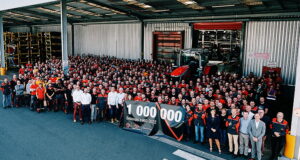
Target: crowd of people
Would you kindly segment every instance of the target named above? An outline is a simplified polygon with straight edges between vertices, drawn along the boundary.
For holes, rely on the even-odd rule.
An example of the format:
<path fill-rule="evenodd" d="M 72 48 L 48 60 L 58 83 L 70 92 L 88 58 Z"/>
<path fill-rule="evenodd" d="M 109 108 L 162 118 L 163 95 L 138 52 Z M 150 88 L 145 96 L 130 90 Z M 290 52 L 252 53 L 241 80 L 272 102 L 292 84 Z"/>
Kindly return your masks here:
<path fill-rule="evenodd" d="M 3 96 L 3 107 L 28 107 L 32 111 L 62 111 L 66 113 L 73 113 L 73 122 L 75 123 L 79 120 L 81 124 L 106 120 L 112 123 L 119 123 L 122 119 L 122 114 L 125 100 L 146 101 L 182 106 L 186 111 L 184 140 L 192 140 L 196 143 L 202 144 L 209 142 L 210 151 L 213 152 L 214 141 L 220 154 L 226 147 L 235 159 L 239 156 L 252 159 L 256 158 L 260 160 L 264 152 L 266 138 L 271 139 L 272 145 L 272 160 L 279 156 L 284 143 L 285 135 L 288 130 L 288 124 L 282 112 L 279 112 L 275 118 L 269 119 L 269 112 L 275 103 L 280 92 L 280 85 L 282 80 L 278 74 L 268 74 L 258 77 L 252 74 L 242 77 L 237 74 L 221 73 L 214 75 L 201 75 L 200 77 L 188 80 L 174 81 L 169 76 L 172 69 L 171 65 L 154 61 L 128 60 L 109 57 L 77 56 L 70 56 L 69 61 L 69 75 L 63 75 L 61 60 L 54 58 L 45 62 L 28 63 L 19 69 L 19 75 L 14 75 L 11 80 L 5 79 L 1 85 Z M 252 150 L 249 157 L 249 146 Z"/>

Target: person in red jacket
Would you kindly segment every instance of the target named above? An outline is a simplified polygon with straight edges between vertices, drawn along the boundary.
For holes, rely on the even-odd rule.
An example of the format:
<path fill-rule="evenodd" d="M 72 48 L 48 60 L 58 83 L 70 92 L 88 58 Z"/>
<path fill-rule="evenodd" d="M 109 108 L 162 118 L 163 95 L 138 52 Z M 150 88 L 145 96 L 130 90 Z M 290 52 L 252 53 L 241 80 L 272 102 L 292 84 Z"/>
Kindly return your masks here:
<path fill-rule="evenodd" d="M 228 116 L 228 118 L 226 122 L 227 131 L 228 135 L 229 145 L 229 152 L 232 153 L 233 153 L 233 158 L 237 158 L 238 154 L 238 148 L 239 150 L 238 141 L 239 129 L 240 123 L 239 119 L 240 119 L 237 115 L 237 108 L 236 110 L 235 108 L 231 110 L 232 115 Z M 234 149 L 233 147 L 234 144 Z"/>
<path fill-rule="evenodd" d="M 188 142 L 189 141 L 191 133 L 190 130 L 191 132 L 191 128 L 193 117 L 193 111 L 191 110 L 189 105 L 186 106 L 185 122 L 185 130 L 186 134 L 185 138 Z"/>
<path fill-rule="evenodd" d="M 38 85 L 37 85 L 35 80 L 33 80 L 31 85 L 30 86 L 30 96 L 31 94 L 30 109 L 31 111 L 35 111 L 34 110 L 36 106 L 36 90 L 38 87 Z"/>
<path fill-rule="evenodd" d="M 270 160 L 272 160 L 277 159 L 280 154 L 281 151 L 284 145 L 285 141 L 285 137 L 289 130 L 288 123 L 287 121 L 282 118 L 284 118 L 284 114 L 282 112 L 278 112 L 277 115 L 277 117 L 272 119 L 272 121 L 270 125 L 271 131 L 271 146 L 272 154 Z"/>
<path fill-rule="evenodd" d="M 204 110 L 202 108 L 202 104 L 198 104 L 193 116 L 195 129 L 195 142 L 193 143 L 198 143 L 199 141 L 199 136 L 200 138 L 200 143 L 203 144 L 204 142 L 204 131 L 206 124 L 206 114 Z"/>
<path fill-rule="evenodd" d="M 38 112 L 38 109 L 43 108 L 44 104 L 45 95 L 46 91 L 45 88 L 44 88 L 42 83 L 40 83 L 37 88 L 36 90 L 37 104 L 37 108 L 38 106 L 37 110 Z"/>

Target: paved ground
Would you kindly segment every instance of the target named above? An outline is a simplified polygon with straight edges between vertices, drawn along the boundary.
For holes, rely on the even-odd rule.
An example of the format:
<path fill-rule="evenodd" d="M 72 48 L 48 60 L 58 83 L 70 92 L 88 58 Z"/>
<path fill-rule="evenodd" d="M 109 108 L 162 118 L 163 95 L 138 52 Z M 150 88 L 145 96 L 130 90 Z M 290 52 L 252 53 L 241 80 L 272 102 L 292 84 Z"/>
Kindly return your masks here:
<path fill-rule="evenodd" d="M 0 160 L 62 160 L 103 160 L 136 160 L 180 160 L 184 159 L 195 160 L 208 160 L 212 159 L 217 160 L 232 159 L 230 155 L 226 154 L 219 155 L 218 153 L 209 153 L 208 146 L 203 146 L 189 142 L 176 142 L 173 138 L 155 137 L 149 137 L 123 130 L 112 124 L 108 123 L 97 123 L 90 125 L 86 124 L 82 126 L 78 123 L 72 123 L 72 115 L 66 115 L 61 112 L 55 113 L 51 112 L 43 113 L 30 112 L 27 108 L 17 108 L 3 109 L 1 103 L 0 108 Z M 2 96 L 0 93 L 0 102 L 2 102 Z M 1 75 L 0 80 L 4 79 Z M 7 73 L 11 76 L 13 73 Z"/>

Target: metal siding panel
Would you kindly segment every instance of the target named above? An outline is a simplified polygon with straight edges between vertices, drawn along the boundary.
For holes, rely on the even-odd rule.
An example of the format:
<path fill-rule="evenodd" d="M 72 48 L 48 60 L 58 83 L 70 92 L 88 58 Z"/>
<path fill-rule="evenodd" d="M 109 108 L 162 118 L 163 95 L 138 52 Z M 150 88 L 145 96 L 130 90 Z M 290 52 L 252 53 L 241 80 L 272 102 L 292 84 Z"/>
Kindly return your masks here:
<path fill-rule="evenodd" d="M 152 47 L 153 37 L 152 33 L 155 31 L 184 31 L 184 48 L 191 48 L 192 46 L 192 29 L 189 23 L 146 23 L 144 27 L 144 57 L 145 59 L 150 60 L 152 59 Z"/>
<path fill-rule="evenodd" d="M 102 56 L 104 55 L 109 56 L 114 56 L 120 58 L 133 59 L 137 59 L 141 58 L 141 44 L 140 46 L 141 38 L 141 23 L 132 23 L 128 24 L 104 24 L 82 25 L 75 25 L 75 31 L 74 35 L 76 44 L 75 49 L 75 54 L 79 55 L 84 54 L 90 54 Z"/>
<path fill-rule="evenodd" d="M 277 62 L 277 66 L 282 68 L 282 77 L 285 84 L 294 85 L 295 81 L 296 67 L 296 61 L 298 54 L 298 45 L 299 41 L 300 33 L 299 34 L 300 21 L 278 21 L 258 22 L 255 21 L 251 22 L 247 22 L 246 26 L 245 43 L 244 53 L 245 55 L 243 61 L 244 61 L 243 70 L 245 76 L 251 72 L 261 77 L 262 71 L 262 66 L 267 65 L 269 61 L 273 61 Z M 256 59 L 250 56 L 254 53 L 271 53 L 269 60 L 260 59 Z"/>

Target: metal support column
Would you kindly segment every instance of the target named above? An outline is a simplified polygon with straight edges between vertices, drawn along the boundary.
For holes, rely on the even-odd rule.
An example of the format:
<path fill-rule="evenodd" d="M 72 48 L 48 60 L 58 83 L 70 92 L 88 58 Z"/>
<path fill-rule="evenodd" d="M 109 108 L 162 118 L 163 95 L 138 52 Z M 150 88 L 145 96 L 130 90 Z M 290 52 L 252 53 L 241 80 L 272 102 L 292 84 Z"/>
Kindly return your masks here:
<path fill-rule="evenodd" d="M 291 135 L 296 136 L 296 143 L 294 157 L 295 159 L 300 160 L 300 117 L 297 117 L 296 114 L 296 109 L 300 110 L 300 98 L 299 100 L 300 94 L 300 47 L 298 50 L 297 65 L 296 76 L 295 91 L 294 98 L 293 111 L 291 127 Z M 299 48 L 300 46 L 300 40 L 299 42 Z"/>
<path fill-rule="evenodd" d="M 62 53 L 62 67 L 64 74 L 64 75 L 68 75 L 69 68 L 68 65 L 68 53 L 67 33 L 67 13 L 66 4 L 66 0 L 61 0 L 60 6 L 61 8 L 61 35 Z"/>
<path fill-rule="evenodd" d="M 4 39 L 3 24 L 3 18 L 1 12 L 0 14 L 0 47 L 1 63 L 1 67 L 4 68 L 5 68 L 5 60 L 4 45 Z"/>

